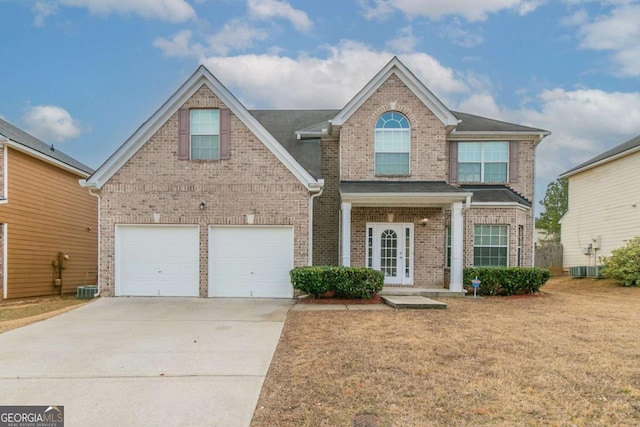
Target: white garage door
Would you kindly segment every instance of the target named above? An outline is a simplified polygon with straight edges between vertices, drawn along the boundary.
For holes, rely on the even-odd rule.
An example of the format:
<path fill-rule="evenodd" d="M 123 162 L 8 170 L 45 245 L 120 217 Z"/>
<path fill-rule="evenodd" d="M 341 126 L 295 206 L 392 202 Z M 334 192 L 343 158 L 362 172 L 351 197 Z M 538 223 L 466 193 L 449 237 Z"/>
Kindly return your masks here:
<path fill-rule="evenodd" d="M 199 226 L 135 225 L 117 225 L 115 237 L 115 275 L 115 294 L 119 296 L 199 296 Z"/>
<path fill-rule="evenodd" d="M 211 226 L 209 233 L 209 297 L 256 297 L 289 298 L 293 297 L 293 290 L 290 283 L 289 272 L 293 267 L 293 247 L 294 235 L 292 227 L 222 227 Z"/>

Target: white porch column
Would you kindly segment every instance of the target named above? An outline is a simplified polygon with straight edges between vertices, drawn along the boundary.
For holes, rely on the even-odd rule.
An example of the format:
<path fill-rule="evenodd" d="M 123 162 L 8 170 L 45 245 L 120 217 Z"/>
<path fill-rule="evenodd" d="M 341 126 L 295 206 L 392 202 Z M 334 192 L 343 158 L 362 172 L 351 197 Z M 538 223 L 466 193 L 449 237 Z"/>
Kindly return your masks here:
<path fill-rule="evenodd" d="M 342 234 L 342 266 L 350 267 L 350 251 L 351 217 L 351 203 L 343 202 L 341 206 L 341 210 L 342 218 L 341 216 Z"/>
<path fill-rule="evenodd" d="M 464 246 L 463 231 L 463 227 L 462 202 L 456 202 L 452 204 L 451 215 L 451 258 L 450 281 L 450 291 L 463 292 L 463 250 Z"/>

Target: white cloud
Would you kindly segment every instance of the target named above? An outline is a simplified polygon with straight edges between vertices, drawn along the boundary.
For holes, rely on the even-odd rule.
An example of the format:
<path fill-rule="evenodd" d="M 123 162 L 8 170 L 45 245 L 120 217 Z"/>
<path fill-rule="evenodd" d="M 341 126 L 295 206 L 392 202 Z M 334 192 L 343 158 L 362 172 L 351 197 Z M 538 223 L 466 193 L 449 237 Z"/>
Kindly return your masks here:
<path fill-rule="evenodd" d="M 592 89 L 584 89 L 569 91 L 557 88 L 544 91 L 537 96 L 542 105 L 536 109 L 527 109 L 501 112 L 503 119 L 542 128 L 552 131 L 552 135 L 546 138 L 537 150 L 536 167 L 538 188 L 541 192 L 546 184 L 556 179 L 558 175 L 634 136 L 640 135 L 640 92 L 623 93 L 619 92 L 608 92 Z M 536 196 L 542 197 L 543 193 Z"/>
<path fill-rule="evenodd" d="M 267 31 L 240 20 L 233 20 L 228 22 L 216 33 L 207 37 L 204 43 L 193 42 L 193 32 L 190 30 L 183 30 L 176 33 L 170 38 L 158 38 L 153 42 L 154 46 L 162 50 L 166 56 L 175 57 L 186 57 L 193 56 L 201 59 L 209 55 L 226 55 L 233 51 L 241 50 L 250 48 L 254 46 L 254 42 L 267 39 L 270 35 Z"/>
<path fill-rule="evenodd" d="M 306 55 L 295 58 L 284 57 L 272 54 L 228 56 L 215 56 L 206 58 L 203 62 L 220 80 L 250 108 L 260 107 L 277 108 L 342 108 L 394 55 L 388 52 L 375 51 L 362 43 L 351 41 L 344 41 L 335 47 L 327 48 L 329 54 L 324 58 Z M 424 53 L 417 52 L 402 55 L 401 60 L 437 95 L 444 98 L 468 91 L 468 86 L 452 69 L 445 67 L 432 57 Z"/>
<path fill-rule="evenodd" d="M 459 19 L 455 18 L 452 21 L 442 26 L 439 33 L 440 37 L 449 39 L 452 43 L 466 48 L 470 48 L 478 45 L 484 42 L 484 37 L 478 33 L 474 33 L 464 28 L 465 26 L 460 23 Z"/>
<path fill-rule="evenodd" d="M 568 24 L 577 25 L 581 48 L 586 49 L 607 51 L 611 52 L 614 65 L 613 74 L 624 76 L 640 76 L 640 3 L 618 5 L 611 10 L 610 14 L 598 16 L 590 20 L 584 11 L 579 11 L 564 21 Z"/>
<path fill-rule="evenodd" d="M 201 44 L 192 44 L 191 41 L 193 34 L 191 30 L 182 30 L 175 34 L 170 39 L 160 38 L 155 39 L 153 43 L 155 47 L 161 49 L 166 56 L 175 57 L 199 56 L 203 54 L 204 48 Z"/>
<path fill-rule="evenodd" d="M 77 120 L 72 118 L 70 113 L 61 107 L 52 105 L 30 106 L 22 118 L 26 131 L 44 141 L 51 142 L 63 142 L 67 140 L 76 138 L 84 132 L 81 123 Z"/>
<path fill-rule="evenodd" d="M 462 16 L 468 21 L 478 21 L 485 20 L 488 14 L 510 9 L 522 15 L 529 13 L 537 8 L 545 0 L 485 0 L 481 1 L 475 0 L 432 0 L 428 1 L 420 0 L 359 0 L 364 15 L 367 19 L 382 18 L 397 10 L 409 16 L 426 16 L 432 19 L 439 19 L 445 16 Z"/>
<path fill-rule="evenodd" d="M 123 14 L 135 14 L 147 19 L 157 19 L 170 22 L 183 22 L 195 18 L 196 14 L 194 10 L 186 0 L 58 0 L 60 5 L 87 8 L 92 14 L 101 15 L 108 15 L 115 12 Z"/>
<path fill-rule="evenodd" d="M 413 33 L 412 27 L 408 26 L 400 29 L 396 38 L 387 41 L 386 46 L 393 51 L 400 53 L 405 53 L 414 51 L 418 40 Z"/>
<path fill-rule="evenodd" d="M 37 27 L 44 27 L 44 23 L 46 18 L 52 15 L 56 12 L 57 8 L 56 3 L 49 3 L 38 1 L 32 6 L 32 10 L 35 14 L 34 21 L 34 25 Z"/>
<path fill-rule="evenodd" d="M 249 16 L 254 19 L 267 20 L 279 17 L 288 20 L 298 31 L 305 32 L 309 32 L 313 26 L 312 22 L 304 11 L 293 8 L 287 1 L 271 0 L 248 0 Z"/>
<path fill-rule="evenodd" d="M 232 50 L 240 50 L 250 48 L 254 46 L 254 41 L 264 40 L 269 37 L 269 33 L 262 29 L 253 26 L 247 22 L 243 22 L 240 20 L 232 20 L 225 24 L 221 30 L 215 34 L 207 37 L 208 48 L 207 52 L 214 54 L 226 55 Z"/>

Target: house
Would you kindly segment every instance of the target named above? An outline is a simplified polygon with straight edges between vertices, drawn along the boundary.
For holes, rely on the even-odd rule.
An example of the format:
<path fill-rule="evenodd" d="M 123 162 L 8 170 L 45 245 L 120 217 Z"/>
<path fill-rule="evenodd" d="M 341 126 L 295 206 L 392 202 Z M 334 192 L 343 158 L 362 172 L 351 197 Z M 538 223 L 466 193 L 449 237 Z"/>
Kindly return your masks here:
<path fill-rule="evenodd" d="M 78 179 L 85 179 L 94 171 L 55 148 L 46 144 L 0 118 L 0 275 L 2 286 L 1 299 L 31 297 L 73 292 L 79 286 L 96 282 L 98 225 L 97 200 L 78 184 Z"/>
<path fill-rule="evenodd" d="M 561 240 L 563 247 L 563 263 L 565 268 L 600 265 L 600 257 L 609 255 L 611 251 L 624 245 L 627 240 L 640 235 L 640 183 L 637 178 L 640 167 L 640 136 L 637 136 L 581 164 L 562 174 L 559 178 L 567 178 L 569 187 L 568 210 L 561 220 Z"/>
<path fill-rule="evenodd" d="M 100 284 L 103 295 L 170 295 L 210 297 L 292 297 L 288 273 L 292 267 L 306 265 L 341 265 L 375 268 L 384 272 L 386 285 L 447 288 L 454 294 L 462 294 L 462 266 L 481 265 L 532 266 L 533 244 L 533 201 L 535 147 L 549 132 L 449 110 L 400 60 L 394 58 L 340 110 L 248 110 L 202 65 L 83 185 L 100 196 Z"/>

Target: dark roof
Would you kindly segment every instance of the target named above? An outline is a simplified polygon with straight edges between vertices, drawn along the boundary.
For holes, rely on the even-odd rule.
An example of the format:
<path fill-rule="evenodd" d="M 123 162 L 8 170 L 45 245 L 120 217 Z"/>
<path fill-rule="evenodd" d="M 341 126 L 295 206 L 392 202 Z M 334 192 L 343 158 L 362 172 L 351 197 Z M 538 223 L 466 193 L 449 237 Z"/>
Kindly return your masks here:
<path fill-rule="evenodd" d="M 548 131 L 536 128 L 524 126 L 497 120 L 460 112 L 452 111 L 452 113 L 462 122 L 457 125 L 455 130 L 459 132 L 509 132 L 548 133 Z"/>
<path fill-rule="evenodd" d="M 340 110 L 250 110 L 250 112 L 283 147 L 315 178 L 321 178 L 321 164 L 320 139 L 304 139 L 298 140 L 295 132 L 329 120 L 337 114 Z"/>
<path fill-rule="evenodd" d="M 94 172 L 91 168 L 65 154 L 57 149 L 52 150 L 50 145 L 47 144 L 27 133 L 9 123 L 4 120 L 0 119 L 0 134 L 14 142 L 36 151 L 46 156 L 68 165 L 74 168 L 90 174 Z"/>
<path fill-rule="evenodd" d="M 627 151 L 635 148 L 640 147 L 640 135 L 639 135 L 597 156 L 567 171 L 559 176 L 563 177 L 584 168 L 591 165 L 623 153 Z"/>
<path fill-rule="evenodd" d="M 460 188 L 467 191 L 473 192 L 472 203 L 518 203 L 527 207 L 531 207 L 531 202 L 520 195 L 508 187 L 500 185 L 461 185 Z"/>
<path fill-rule="evenodd" d="M 464 193 L 469 191 L 449 184 L 442 181 L 342 181 L 340 184 L 340 192 L 345 193 Z"/>

